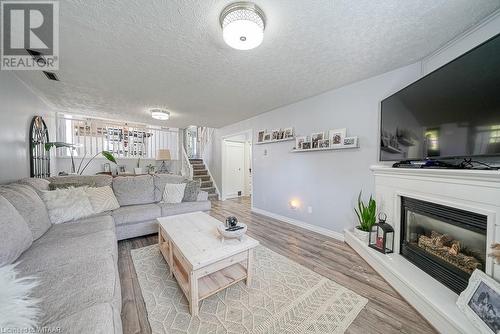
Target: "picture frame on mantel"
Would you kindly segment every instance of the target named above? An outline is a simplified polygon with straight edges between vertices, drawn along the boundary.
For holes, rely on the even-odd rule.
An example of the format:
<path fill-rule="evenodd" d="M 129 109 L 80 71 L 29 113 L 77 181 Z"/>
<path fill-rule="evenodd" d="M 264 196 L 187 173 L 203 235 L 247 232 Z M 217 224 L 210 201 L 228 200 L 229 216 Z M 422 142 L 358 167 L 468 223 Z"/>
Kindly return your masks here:
<path fill-rule="evenodd" d="M 500 284 L 483 272 L 476 269 L 471 276 L 467 288 L 460 295 L 457 301 L 457 306 L 465 315 L 479 330 L 480 334 L 496 334 L 500 332 Z"/>

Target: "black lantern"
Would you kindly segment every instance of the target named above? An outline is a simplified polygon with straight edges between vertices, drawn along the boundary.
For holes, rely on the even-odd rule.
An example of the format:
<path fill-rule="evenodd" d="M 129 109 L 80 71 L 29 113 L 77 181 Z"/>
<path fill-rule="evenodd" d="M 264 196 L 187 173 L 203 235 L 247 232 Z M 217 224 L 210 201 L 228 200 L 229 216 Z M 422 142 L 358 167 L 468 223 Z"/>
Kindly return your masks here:
<path fill-rule="evenodd" d="M 385 254 L 389 253 L 393 253 L 394 241 L 394 230 L 392 226 L 385 221 L 387 217 L 384 213 L 380 213 L 378 217 L 379 218 L 379 222 L 373 225 L 369 234 L 369 247 L 373 248 L 380 252 Z"/>

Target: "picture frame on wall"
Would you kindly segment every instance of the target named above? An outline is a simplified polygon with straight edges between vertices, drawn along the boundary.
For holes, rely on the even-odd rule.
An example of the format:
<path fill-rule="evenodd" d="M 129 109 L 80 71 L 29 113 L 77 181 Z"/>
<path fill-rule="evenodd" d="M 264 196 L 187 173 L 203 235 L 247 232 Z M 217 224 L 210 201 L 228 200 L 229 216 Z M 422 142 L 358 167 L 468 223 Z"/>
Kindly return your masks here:
<path fill-rule="evenodd" d="M 500 332 L 500 284 L 483 272 L 476 269 L 471 276 L 467 288 L 460 295 L 457 301 L 457 306 L 465 315 L 478 329 L 481 334 L 496 334 Z"/>
<path fill-rule="evenodd" d="M 325 148 L 330 148 L 330 140 L 328 139 L 322 139 L 324 140 L 319 140 L 318 143 L 318 148 L 327 149 Z"/>
<path fill-rule="evenodd" d="M 343 146 L 347 148 L 350 147 L 358 147 L 358 137 L 345 137 L 343 141 Z"/>
<path fill-rule="evenodd" d="M 343 144 L 344 139 L 346 136 L 346 128 L 341 128 L 343 129 L 335 129 L 329 130 L 329 135 L 328 137 L 330 141 L 330 146 L 333 147 L 341 147 Z"/>
<path fill-rule="evenodd" d="M 284 131 L 284 138 L 282 139 L 287 139 L 295 137 L 294 136 L 294 131 L 293 127 L 288 127 L 290 128 L 285 128 Z"/>
<path fill-rule="evenodd" d="M 295 148 L 298 150 L 302 149 L 302 147 L 303 143 L 307 141 L 307 137 L 305 136 L 299 136 L 301 137 L 296 137 L 296 143 Z"/>
<path fill-rule="evenodd" d="M 280 135 L 280 129 L 274 129 L 276 130 L 272 130 L 272 135 L 271 140 L 279 140 L 280 138 L 279 139 Z"/>
<path fill-rule="evenodd" d="M 324 139 L 324 133 L 322 132 L 317 132 L 319 133 L 315 133 L 311 134 L 312 141 L 311 139 L 312 144 L 311 148 L 318 148 L 319 142 L 319 141 Z"/>
<path fill-rule="evenodd" d="M 265 136 L 266 130 L 262 130 L 258 131 L 258 133 L 257 142 L 262 143 L 260 142 L 264 142 L 264 138 Z"/>

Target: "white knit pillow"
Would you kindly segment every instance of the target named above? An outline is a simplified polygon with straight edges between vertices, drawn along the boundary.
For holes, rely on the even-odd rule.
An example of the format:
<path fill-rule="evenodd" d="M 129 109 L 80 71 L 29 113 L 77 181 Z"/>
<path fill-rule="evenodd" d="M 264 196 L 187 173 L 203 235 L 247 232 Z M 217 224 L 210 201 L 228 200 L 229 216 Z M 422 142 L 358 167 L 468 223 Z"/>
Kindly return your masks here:
<path fill-rule="evenodd" d="M 163 202 L 166 203 L 181 203 L 184 196 L 184 192 L 186 187 L 186 183 L 170 184 L 166 183 L 163 195 Z"/>
<path fill-rule="evenodd" d="M 86 192 L 89 197 L 90 202 L 95 213 L 101 213 L 106 211 L 118 209 L 120 206 L 110 186 L 106 186 L 102 187 L 95 187 L 97 188 L 92 187 L 86 188 Z"/>
<path fill-rule="evenodd" d="M 0 329 L 8 333 L 31 333 L 31 329 L 37 327 L 37 319 L 40 314 L 38 306 L 38 301 L 30 296 L 33 288 L 38 285 L 34 279 L 29 277 L 22 278 L 18 278 L 15 268 L 16 264 L 7 265 L 0 268 Z"/>
<path fill-rule="evenodd" d="M 66 189 L 58 189 L 51 191 L 42 191 L 41 196 L 45 203 L 48 210 L 50 220 L 54 224 L 58 224 L 87 217 L 93 215 L 94 211 L 91 204 L 88 196 L 86 192 L 86 187 L 79 187 L 77 188 L 71 187 Z"/>

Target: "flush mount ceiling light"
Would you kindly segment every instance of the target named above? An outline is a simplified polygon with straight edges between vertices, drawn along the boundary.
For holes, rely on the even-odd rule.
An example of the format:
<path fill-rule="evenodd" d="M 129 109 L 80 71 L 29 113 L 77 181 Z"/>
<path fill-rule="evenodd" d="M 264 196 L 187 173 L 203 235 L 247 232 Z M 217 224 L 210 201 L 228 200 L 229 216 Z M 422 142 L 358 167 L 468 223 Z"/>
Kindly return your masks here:
<path fill-rule="evenodd" d="M 151 115 L 153 119 L 162 120 L 168 120 L 170 116 L 170 112 L 160 109 L 151 109 Z"/>
<path fill-rule="evenodd" d="M 248 2 L 236 2 L 226 7 L 222 12 L 220 16 L 220 22 L 223 32 L 223 40 L 232 48 L 240 50 L 249 50 L 257 47 L 263 42 L 265 23 L 265 17 L 263 11 L 255 4 Z"/>

